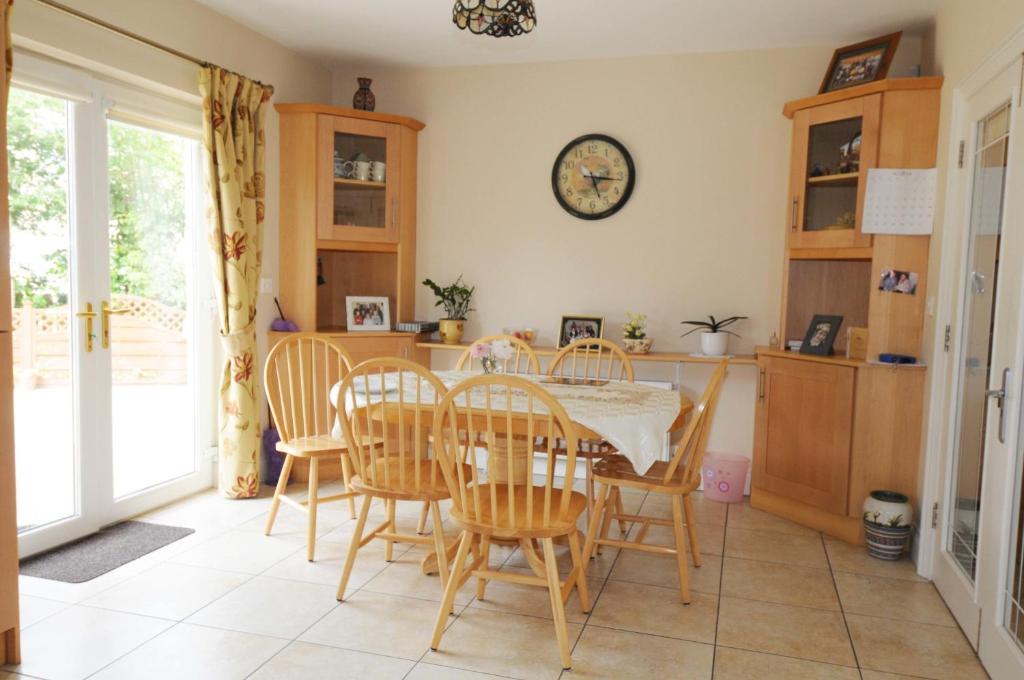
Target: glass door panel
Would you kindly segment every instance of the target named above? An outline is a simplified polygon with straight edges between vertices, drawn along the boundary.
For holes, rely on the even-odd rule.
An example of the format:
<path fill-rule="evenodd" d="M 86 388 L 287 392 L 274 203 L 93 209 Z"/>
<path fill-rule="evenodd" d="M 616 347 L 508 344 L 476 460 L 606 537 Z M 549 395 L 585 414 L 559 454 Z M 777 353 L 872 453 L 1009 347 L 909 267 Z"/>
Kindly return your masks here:
<path fill-rule="evenodd" d="M 808 147 L 807 184 L 805 194 L 804 231 L 839 230 L 853 230 L 856 225 L 856 219 L 862 126 L 862 119 L 858 117 L 814 125 L 809 128 Z"/>
<path fill-rule="evenodd" d="M 115 500 L 196 471 L 196 408 L 193 363 L 192 274 L 194 270 L 191 226 L 188 213 L 193 197 L 189 195 L 194 184 L 196 141 L 185 137 L 112 120 L 108 124 L 110 299 L 101 306 L 101 342 L 111 351 L 113 491 Z"/>
<path fill-rule="evenodd" d="M 10 263 L 13 294 L 14 398 L 16 449 L 17 523 L 21 533 L 76 516 L 79 512 L 77 443 L 73 383 L 79 360 L 71 311 L 76 302 L 72 295 L 72 238 L 69 206 L 71 104 L 67 100 L 12 87 L 8 105 L 8 141 L 11 244 Z"/>
<path fill-rule="evenodd" d="M 1024 437 L 1019 437 L 1019 445 L 1017 455 L 1017 467 L 1012 515 L 1013 529 L 1011 533 L 1012 538 L 1009 563 L 1008 580 L 1005 596 L 1006 615 L 1004 623 L 1008 632 L 1022 653 L 1024 653 Z M 1024 422 L 1024 413 L 1022 413 L 1020 422 Z"/>
<path fill-rule="evenodd" d="M 334 164 L 333 219 L 336 226 L 354 226 L 384 229 L 386 225 L 387 139 L 335 131 L 334 138 Z"/>

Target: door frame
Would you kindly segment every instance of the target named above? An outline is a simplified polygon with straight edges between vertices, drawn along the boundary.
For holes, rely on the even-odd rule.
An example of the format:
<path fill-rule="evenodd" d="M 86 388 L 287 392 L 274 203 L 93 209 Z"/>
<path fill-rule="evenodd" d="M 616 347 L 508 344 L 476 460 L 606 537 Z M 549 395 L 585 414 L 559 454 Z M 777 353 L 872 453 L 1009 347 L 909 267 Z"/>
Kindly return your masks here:
<path fill-rule="evenodd" d="M 72 289 L 69 298 L 69 340 L 78 352 L 83 345 L 83 326 L 72 316 L 84 302 L 92 302 L 98 311 L 101 301 L 110 299 L 109 255 L 100 235 L 93 233 L 85 245 L 92 245 L 93 253 L 80 248 L 77 242 L 86 229 L 106 224 L 108 118 L 112 118 L 158 130 L 194 137 L 192 184 L 187 190 L 187 216 L 193 263 L 189 299 L 193 348 L 190 369 L 195 383 L 195 471 L 117 499 L 113 498 L 113 458 L 95 453 L 112 443 L 111 399 L 79 399 L 84 385 L 111 385 L 111 352 L 103 350 L 98 340 L 89 361 L 74 361 L 73 388 L 74 439 L 77 493 L 75 515 L 22 533 L 18 536 L 20 557 L 28 556 L 204 489 L 213 485 L 216 441 L 215 363 L 219 355 L 211 301 L 214 295 L 210 260 L 205 250 L 200 106 L 192 102 L 171 100 L 154 91 L 102 78 L 82 69 L 18 50 L 13 86 L 69 100 L 75 108 L 69 118 L 69 147 L 88 157 L 69 166 L 69 217 L 74 221 L 69 247 L 76 251 L 69 277 Z M 85 466 L 83 456 L 90 456 Z"/>

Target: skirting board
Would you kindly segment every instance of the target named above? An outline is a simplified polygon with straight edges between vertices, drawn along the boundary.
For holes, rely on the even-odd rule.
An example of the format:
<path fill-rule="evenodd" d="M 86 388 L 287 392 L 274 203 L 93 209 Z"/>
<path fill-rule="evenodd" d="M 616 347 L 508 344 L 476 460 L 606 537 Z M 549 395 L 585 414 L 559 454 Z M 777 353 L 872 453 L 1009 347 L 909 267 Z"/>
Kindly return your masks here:
<path fill-rule="evenodd" d="M 755 487 L 751 489 L 750 500 L 751 506 L 816 530 L 854 545 L 864 545 L 865 541 L 860 518 L 836 515 L 823 510 Z"/>

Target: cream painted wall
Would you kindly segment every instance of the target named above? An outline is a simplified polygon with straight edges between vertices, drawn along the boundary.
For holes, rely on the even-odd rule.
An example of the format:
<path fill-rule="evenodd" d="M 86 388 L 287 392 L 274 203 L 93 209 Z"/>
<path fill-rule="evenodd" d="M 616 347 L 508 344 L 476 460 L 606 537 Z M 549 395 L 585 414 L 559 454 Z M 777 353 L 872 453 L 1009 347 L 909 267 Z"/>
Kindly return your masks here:
<path fill-rule="evenodd" d="M 420 137 L 417 275 L 447 281 L 461 273 L 478 288 L 467 336 L 498 332 L 505 326 L 531 326 L 539 329 L 541 344 L 553 344 L 560 314 L 567 312 L 605 316 L 607 337 L 619 340 L 626 310 L 647 313 L 656 350 L 697 350 L 697 336 L 680 339 L 682 319 L 741 314 L 752 318 L 736 328 L 743 336 L 730 349 L 746 354 L 767 341 L 779 321 L 791 123 L 780 113 L 784 101 L 816 93 L 832 48 L 804 48 L 522 65 L 429 69 L 358 68 L 335 71 L 334 100 L 350 106 L 357 74 L 373 77 L 379 110 L 416 116 L 428 125 Z M 624 142 L 636 160 L 638 181 L 632 200 L 619 214 L 600 222 L 586 222 L 569 216 L 555 202 L 549 181 L 553 160 L 564 143 L 585 132 L 605 132 Z M 751 454 L 756 368 L 738 365 L 729 375 L 711 442 L 712 449 Z M 677 381 L 690 396 L 699 396 L 710 370 L 690 364 L 677 376 L 675 366 L 641 364 L 640 377 Z M 918 61 L 920 40 L 910 39 L 893 69 L 902 74 Z M 422 288 L 416 297 L 419 318 L 437 318 L 430 292 Z M 435 352 L 435 365 L 445 365 L 451 358 Z"/>
<path fill-rule="evenodd" d="M 315 61 L 309 60 L 191 0 L 164 2 L 129 0 L 67 0 L 68 5 L 118 26 L 276 87 L 273 101 L 330 101 L 331 73 Z M 15 5 L 12 22 L 15 44 L 129 81 L 199 105 L 196 65 L 62 14 L 30 0 L 21 0 Z M 277 113 L 270 109 L 267 119 L 267 203 L 263 268 L 263 276 L 273 279 L 272 290 L 277 291 L 279 228 L 278 224 L 279 154 Z M 260 364 L 267 351 L 264 331 L 276 314 L 271 293 L 259 296 L 257 322 Z"/>

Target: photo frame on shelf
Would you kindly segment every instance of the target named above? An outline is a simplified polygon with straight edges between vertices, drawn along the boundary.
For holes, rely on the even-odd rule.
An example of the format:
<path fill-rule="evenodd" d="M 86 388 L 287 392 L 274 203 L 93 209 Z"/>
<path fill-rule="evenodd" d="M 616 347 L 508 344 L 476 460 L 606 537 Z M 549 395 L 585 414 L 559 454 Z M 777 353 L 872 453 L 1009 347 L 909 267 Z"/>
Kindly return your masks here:
<path fill-rule="evenodd" d="M 902 34 L 902 31 L 839 48 L 835 51 L 819 91 L 821 94 L 885 79 Z"/>
<path fill-rule="evenodd" d="M 346 310 L 347 330 L 351 332 L 376 331 L 387 331 L 391 330 L 389 303 L 389 297 L 367 296 L 347 296 L 345 304 Z"/>
<path fill-rule="evenodd" d="M 558 348 L 563 347 L 577 340 L 587 338 L 603 338 L 604 318 L 578 315 L 562 315 L 559 327 L 558 342 Z"/>
<path fill-rule="evenodd" d="M 800 354 L 827 356 L 832 355 L 833 345 L 843 321 L 843 316 L 815 314 L 810 323 L 800 348 Z"/>

